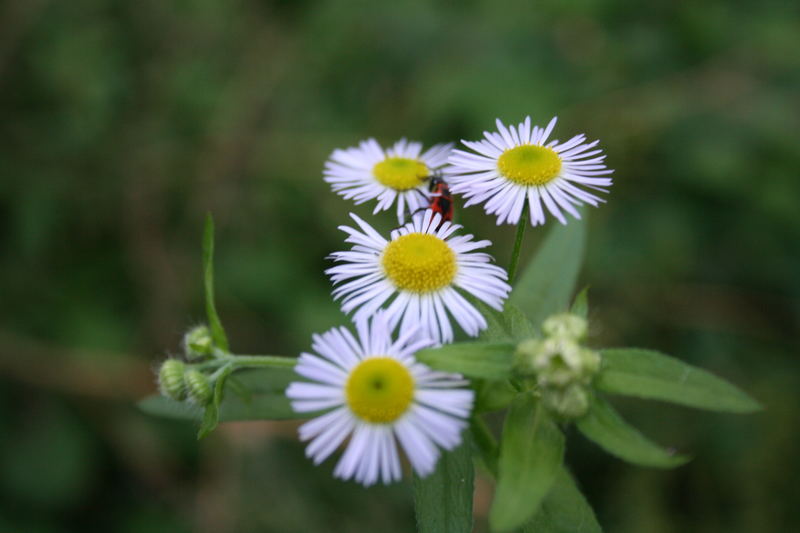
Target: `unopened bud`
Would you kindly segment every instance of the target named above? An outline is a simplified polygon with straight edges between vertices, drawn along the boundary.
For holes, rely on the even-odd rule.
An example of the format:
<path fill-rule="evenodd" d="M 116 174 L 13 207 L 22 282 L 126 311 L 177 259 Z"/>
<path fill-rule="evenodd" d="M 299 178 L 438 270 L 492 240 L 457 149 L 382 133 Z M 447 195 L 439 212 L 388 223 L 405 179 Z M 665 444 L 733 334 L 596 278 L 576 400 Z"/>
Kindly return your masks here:
<path fill-rule="evenodd" d="M 599 370 L 601 360 L 597 352 L 582 346 L 574 340 L 567 338 L 550 337 L 544 340 L 529 339 L 520 343 L 517 347 L 515 354 L 515 362 L 517 370 L 523 374 L 536 374 L 539 386 L 547 386 L 564 387 L 573 383 L 579 383 L 588 384 Z"/>
<path fill-rule="evenodd" d="M 595 376 L 600 369 L 601 363 L 601 356 L 597 351 L 586 348 L 582 348 L 580 353 L 582 370 L 583 370 L 583 376 L 588 382 Z"/>
<path fill-rule="evenodd" d="M 563 387 L 580 379 L 582 374 L 581 359 L 581 348 L 575 341 L 565 338 L 549 338 L 542 342 L 539 354 L 532 361 L 537 374 L 539 384 L 543 386 L 554 386 Z"/>
<path fill-rule="evenodd" d="M 162 395 L 175 400 L 184 400 L 186 392 L 184 381 L 184 374 L 185 366 L 182 361 L 175 359 L 166 359 L 159 370 L 158 377 L 159 388 Z"/>
<path fill-rule="evenodd" d="M 581 417 L 587 413 L 589 406 L 589 394 L 583 386 L 577 384 L 573 384 L 565 388 L 555 388 L 542 390 L 542 399 L 545 405 L 549 410 L 566 419 L 573 419 Z"/>
<path fill-rule="evenodd" d="M 543 341 L 536 339 L 528 339 L 518 343 L 514 356 L 515 366 L 518 372 L 524 375 L 534 374 L 536 370 L 534 363 L 542 349 Z"/>
<path fill-rule="evenodd" d="M 554 315 L 546 319 L 542 325 L 542 330 L 546 336 L 568 338 L 576 340 L 581 340 L 586 336 L 588 329 L 588 325 L 586 319 L 578 315 L 566 313 Z"/>
<path fill-rule="evenodd" d="M 188 393 L 189 400 L 194 403 L 203 406 L 207 405 L 211 399 L 212 393 L 210 383 L 207 377 L 201 372 L 195 369 L 190 369 L 184 373 L 183 377 Z"/>
<path fill-rule="evenodd" d="M 213 342 L 209 328 L 204 325 L 199 325 L 189 330 L 184 336 L 183 340 L 184 350 L 188 358 L 193 359 L 213 354 Z"/>

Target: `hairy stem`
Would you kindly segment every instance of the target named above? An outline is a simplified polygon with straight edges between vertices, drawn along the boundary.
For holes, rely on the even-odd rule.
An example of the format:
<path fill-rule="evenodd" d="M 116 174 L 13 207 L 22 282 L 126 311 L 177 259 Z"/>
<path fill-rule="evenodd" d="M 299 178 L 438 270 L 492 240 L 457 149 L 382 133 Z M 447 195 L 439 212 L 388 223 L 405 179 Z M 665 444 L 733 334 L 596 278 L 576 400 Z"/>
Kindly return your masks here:
<path fill-rule="evenodd" d="M 217 350 L 213 359 L 196 364 L 191 366 L 200 370 L 214 368 L 222 366 L 231 365 L 235 368 L 253 368 L 260 367 L 283 368 L 292 368 L 297 364 L 297 359 L 292 357 L 288 357 L 265 355 L 239 355 Z"/>
<path fill-rule="evenodd" d="M 297 359 L 292 357 L 287 357 L 264 355 L 232 355 L 231 361 L 237 368 L 267 367 L 292 368 L 297 364 Z"/>

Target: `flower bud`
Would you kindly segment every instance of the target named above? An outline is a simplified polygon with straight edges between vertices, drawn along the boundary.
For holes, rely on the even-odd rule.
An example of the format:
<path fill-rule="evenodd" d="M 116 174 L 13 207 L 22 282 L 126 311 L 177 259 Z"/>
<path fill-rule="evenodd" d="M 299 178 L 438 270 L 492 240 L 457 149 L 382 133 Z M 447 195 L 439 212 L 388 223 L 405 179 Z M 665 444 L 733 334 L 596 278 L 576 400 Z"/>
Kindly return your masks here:
<path fill-rule="evenodd" d="M 201 372 L 195 369 L 189 369 L 182 375 L 188 392 L 188 397 L 190 401 L 199 405 L 204 406 L 208 404 L 212 397 L 212 393 L 210 383 L 207 377 Z"/>
<path fill-rule="evenodd" d="M 588 383 L 600 369 L 601 363 L 601 356 L 597 351 L 586 348 L 582 348 L 580 353 L 581 365 L 583 371 L 583 375 L 587 382 Z"/>
<path fill-rule="evenodd" d="M 542 399 L 545 405 L 549 410 L 566 419 L 573 419 L 578 418 L 586 414 L 589 408 L 589 394 L 583 386 L 576 384 L 572 384 L 565 388 L 552 388 L 544 389 L 542 393 Z"/>
<path fill-rule="evenodd" d="M 193 359 L 199 358 L 204 356 L 211 355 L 213 351 L 213 343 L 209 328 L 204 325 L 199 325 L 189 330 L 184 336 L 183 341 L 184 351 L 188 358 Z"/>
<path fill-rule="evenodd" d="M 536 373 L 534 362 L 538 357 L 542 349 L 542 345 L 543 341 L 536 339 L 527 339 L 518 344 L 514 355 L 515 367 L 522 375 L 527 375 Z"/>
<path fill-rule="evenodd" d="M 158 382 L 160 391 L 163 396 L 179 401 L 184 399 L 186 392 L 183 375 L 184 375 L 185 366 L 182 361 L 175 359 L 167 359 L 161 366 L 158 373 Z"/>
<path fill-rule="evenodd" d="M 534 359 L 533 364 L 538 377 L 538 383 L 542 386 L 552 386 L 563 387 L 581 379 L 582 375 L 581 356 L 581 347 L 573 340 L 566 338 L 549 338 L 541 343 L 540 351 Z"/>
<path fill-rule="evenodd" d="M 542 330 L 546 336 L 568 338 L 576 340 L 581 340 L 586 336 L 588 329 L 588 325 L 586 319 L 578 315 L 566 313 L 554 315 L 546 319 L 542 325 Z"/>

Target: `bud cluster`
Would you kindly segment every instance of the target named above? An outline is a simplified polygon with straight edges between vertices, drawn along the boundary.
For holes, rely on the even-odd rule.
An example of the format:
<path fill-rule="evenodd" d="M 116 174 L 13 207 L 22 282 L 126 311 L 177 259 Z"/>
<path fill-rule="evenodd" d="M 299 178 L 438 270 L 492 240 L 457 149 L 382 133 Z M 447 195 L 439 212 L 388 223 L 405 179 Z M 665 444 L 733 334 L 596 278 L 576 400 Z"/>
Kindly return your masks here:
<path fill-rule="evenodd" d="M 198 405 L 204 406 L 208 404 L 212 397 L 212 384 L 211 379 L 199 369 L 176 358 L 170 358 L 163 362 L 158 372 L 158 383 L 161 394 L 168 398 L 179 401 L 187 400 Z M 211 335 L 207 326 L 201 324 L 191 329 L 184 335 L 183 342 L 184 354 L 187 360 L 196 361 L 214 355 L 214 347 Z"/>
<path fill-rule="evenodd" d="M 599 353 L 582 345 L 588 329 L 587 321 L 582 316 L 566 313 L 550 316 L 542 325 L 543 339 L 529 339 L 522 342 L 517 346 L 516 356 L 517 368 L 521 373 L 535 376 L 543 402 L 548 409 L 564 418 L 573 419 L 583 415 L 588 411 L 590 396 L 589 385 L 600 367 L 601 360 Z"/>
<path fill-rule="evenodd" d="M 175 358 L 168 358 L 161 366 L 158 373 L 159 388 L 162 395 L 168 398 L 179 401 L 187 400 L 193 403 L 203 406 L 207 405 L 212 396 L 211 382 L 207 376 L 199 370 Z"/>

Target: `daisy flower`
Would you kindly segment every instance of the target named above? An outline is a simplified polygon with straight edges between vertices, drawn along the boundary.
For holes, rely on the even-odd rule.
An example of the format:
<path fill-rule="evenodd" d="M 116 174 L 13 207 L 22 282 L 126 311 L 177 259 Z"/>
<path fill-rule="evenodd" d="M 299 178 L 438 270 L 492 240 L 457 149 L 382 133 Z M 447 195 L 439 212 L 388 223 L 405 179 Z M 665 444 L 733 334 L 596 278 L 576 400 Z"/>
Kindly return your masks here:
<path fill-rule="evenodd" d="M 378 482 L 389 483 L 402 478 L 397 442 L 420 477 L 431 474 L 442 449 L 450 450 L 458 446 L 473 404 L 474 391 L 464 388 L 468 383 L 458 375 L 435 371 L 416 361 L 413 355 L 417 350 L 432 345 L 433 341 L 419 338 L 417 330 L 410 330 L 395 341 L 391 337 L 385 314 L 379 311 L 369 324 L 367 320 L 357 321 L 358 340 L 345 328 L 334 328 L 321 335 L 314 335 L 312 347 L 316 354 L 302 353 L 295 368 L 296 373 L 312 382 L 292 382 L 285 392 L 296 412 L 328 411 L 302 425 L 298 430 L 302 441 L 311 441 L 305 452 L 317 465 L 325 460 L 350 436 L 350 440 L 334 471 L 336 477 L 346 480 L 353 478 L 367 487 Z"/>
<path fill-rule="evenodd" d="M 325 181 L 331 184 L 333 191 L 347 199 L 353 199 L 357 205 L 372 199 L 378 199 L 373 214 L 388 209 L 397 201 L 396 211 L 399 223 L 403 224 L 406 207 L 410 213 L 429 204 L 426 178 L 430 177 L 435 171 L 445 165 L 453 145 L 449 144 L 437 144 L 423 153 L 421 143 L 401 139 L 390 148 L 384 149 L 372 138 L 360 143 L 358 147 L 353 147 L 343 150 L 336 148 L 325 165 L 324 176 Z"/>
<path fill-rule="evenodd" d="M 504 269 L 492 264 L 491 255 L 473 251 L 492 245 L 488 240 L 474 241 L 472 235 L 453 235 L 461 226 L 442 220 L 441 215 L 428 209 L 406 225 L 392 231 L 389 241 L 356 215 L 350 214 L 360 229 L 343 226 L 339 228 L 350 235 L 345 241 L 354 244 L 351 250 L 333 253 L 330 257 L 341 264 L 325 270 L 337 287 L 333 292 L 334 299 L 342 298 L 342 310 L 346 313 L 355 311 L 355 320 L 367 318 L 389 302 L 386 312 L 392 330 L 399 324 L 402 332 L 420 327 L 423 333 L 439 342 L 445 343 L 453 341 L 453 330 L 450 323 L 450 315 L 468 335 L 475 336 L 488 326 L 483 316 L 458 290 L 465 292 L 499 311 L 512 288 L 506 283 L 507 275 Z"/>
<path fill-rule="evenodd" d="M 561 223 L 566 224 L 565 212 L 579 219 L 580 215 L 576 207 L 584 203 L 596 206 L 605 200 L 585 189 L 590 189 L 604 193 L 612 185 L 611 170 L 606 168 L 601 149 L 594 149 L 599 141 L 587 142 L 584 134 L 577 135 L 562 144 L 557 140 L 547 141 L 558 119 L 554 117 L 545 128 L 531 125 L 530 116 L 517 126 L 506 127 L 498 118 L 496 122 L 498 132 L 484 132 L 485 140 L 461 142 L 477 154 L 455 149 L 449 159 L 450 165 L 446 171 L 452 192 L 462 194 L 469 199 L 465 206 L 486 202 L 484 207 L 487 213 L 497 215 L 497 224 L 519 222 L 526 200 L 529 207 L 531 225 L 545 224 L 545 209 Z"/>

